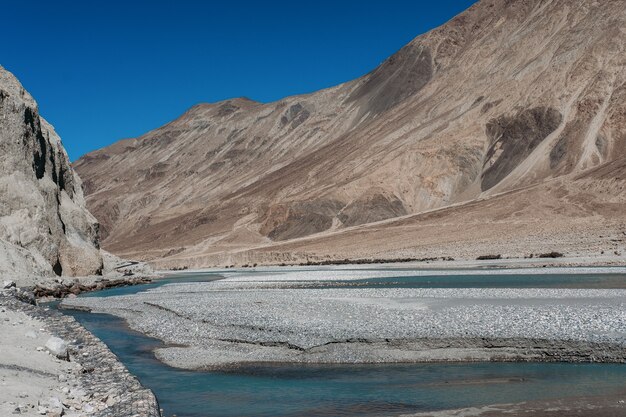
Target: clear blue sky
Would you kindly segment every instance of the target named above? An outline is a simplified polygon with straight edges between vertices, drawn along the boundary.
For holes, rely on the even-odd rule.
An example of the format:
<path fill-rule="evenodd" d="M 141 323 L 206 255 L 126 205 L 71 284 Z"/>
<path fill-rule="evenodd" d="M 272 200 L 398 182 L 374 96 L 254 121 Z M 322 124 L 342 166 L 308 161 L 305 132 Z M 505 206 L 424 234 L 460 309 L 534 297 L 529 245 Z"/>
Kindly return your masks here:
<path fill-rule="evenodd" d="M 243 96 L 265 103 L 290 95 L 304 93 L 335 85 L 365 74 L 416 36 L 442 24 L 471 5 L 474 0 L 440 0 L 431 2 L 391 0 L 373 2 L 352 0 L 281 1 L 190 1 L 133 0 L 117 1 L 18 0 L 2 2 L 2 22 L 0 26 L 0 64 L 15 74 L 39 103 L 41 114 L 57 129 L 72 160 L 123 138 L 139 136 L 174 119 L 194 104 Z"/>

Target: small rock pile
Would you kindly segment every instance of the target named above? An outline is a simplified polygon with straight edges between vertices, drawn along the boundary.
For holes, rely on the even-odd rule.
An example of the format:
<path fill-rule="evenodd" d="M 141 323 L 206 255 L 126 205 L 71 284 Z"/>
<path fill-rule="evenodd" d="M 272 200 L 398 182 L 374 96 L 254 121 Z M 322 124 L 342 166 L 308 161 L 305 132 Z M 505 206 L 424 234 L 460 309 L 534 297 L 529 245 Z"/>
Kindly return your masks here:
<path fill-rule="evenodd" d="M 18 288 L 15 282 L 10 280 L 5 280 L 0 291 L 0 295 L 14 298 L 18 300 L 32 305 L 36 304 L 35 294 L 27 289 Z"/>

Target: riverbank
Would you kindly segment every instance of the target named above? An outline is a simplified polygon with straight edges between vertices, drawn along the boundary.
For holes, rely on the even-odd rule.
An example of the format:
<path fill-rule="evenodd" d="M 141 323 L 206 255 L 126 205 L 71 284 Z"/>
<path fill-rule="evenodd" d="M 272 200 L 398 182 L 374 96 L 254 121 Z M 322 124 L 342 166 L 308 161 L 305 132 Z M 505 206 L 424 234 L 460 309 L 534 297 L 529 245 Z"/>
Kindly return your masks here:
<path fill-rule="evenodd" d="M 522 258 L 516 257 L 507 258 L 492 254 L 484 257 L 494 259 L 455 259 L 447 257 L 427 258 L 394 258 L 374 259 L 368 258 L 358 259 L 332 260 L 306 263 L 298 262 L 288 262 L 261 264 L 250 264 L 192 268 L 184 268 L 158 271 L 158 273 L 175 275 L 183 273 L 207 273 L 219 271 L 221 272 L 230 270 L 263 272 L 269 270 L 273 271 L 314 268 L 351 269 L 395 269 L 412 269 L 416 270 L 429 269 L 457 270 L 472 269 L 498 270 L 513 269 L 547 268 L 548 274 L 551 268 L 579 268 L 598 269 L 602 270 L 606 268 L 626 268 L 626 256 L 617 256 L 613 255 L 546 257 L 535 256 Z"/>
<path fill-rule="evenodd" d="M 161 417 L 156 397 L 136 379 L 104 344 L 73 319 L 56 311 L 23 302 L 10 295 L 0 294 L 0 335 L 2 333 L 0 363 L 0 415 L 18 414 L 28 416 L 84 416 L 107 417 L 120 416 Z"/>
<path fill-rule="evenodd" d="M 114 288 L 146 284 L 150 283 L 154 280 L 151 276 L 124 276 L 120 277 L 91 277 L 68 279 L 59 279 L 39 282 L 34 286 L 32 291 L 36 298 L 40 300 L 59 299 L 64 298 L 71 295 L 75 296 L 85 292 L 91 292 Z"/>

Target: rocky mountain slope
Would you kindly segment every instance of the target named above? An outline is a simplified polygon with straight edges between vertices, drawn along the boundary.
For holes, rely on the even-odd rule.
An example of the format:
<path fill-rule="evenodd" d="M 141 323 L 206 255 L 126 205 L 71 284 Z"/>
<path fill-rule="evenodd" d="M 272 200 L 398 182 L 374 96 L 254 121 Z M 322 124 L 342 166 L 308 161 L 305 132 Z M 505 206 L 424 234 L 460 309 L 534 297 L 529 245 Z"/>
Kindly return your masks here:
<path fill-rule="evenodd" d="M 86 209 L 80 180 L 72 168 L 67 155 L 53 127 L 39 116 L 37 104 L 11 73 L 0 67 L 0 163 L 0 277 L 16 280 L 21 284 L 31 283 L 36 277 L 49 276 L 71 276 L 97 274 L 103 269 L 103 260 L 99 249 L 98 222 Z"/>
<path fill-rule="evenodd" d="M 82 157 L 74 166 L 85 180 L 88 207 L 102 223 L 103 246 L 118 255 L 151 260 L 162 266 L 200 266 L 359 257 L 390 257 L 432 255 L 473 256 L 479 251 L 508 250 L 512 255 L 562 245 L 582 254 L 620 245 L 621 240 L 605 238 L 621 233 L 624 218 L 626 158 L 626 8 L 623 0 L 482 0 L 448 23 L 417 38 L 364 77 L 323 91 L 264 104 L 242 98 L 194 106 L 178 119 L 139 138 L 125 140 Z"/>

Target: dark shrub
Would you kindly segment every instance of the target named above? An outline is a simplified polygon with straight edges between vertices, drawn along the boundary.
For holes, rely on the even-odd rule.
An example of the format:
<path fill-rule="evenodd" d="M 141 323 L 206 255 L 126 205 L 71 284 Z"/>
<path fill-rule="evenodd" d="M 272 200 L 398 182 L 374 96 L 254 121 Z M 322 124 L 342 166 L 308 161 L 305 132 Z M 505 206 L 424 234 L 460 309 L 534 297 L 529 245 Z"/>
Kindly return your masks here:
<path fill-rule="evenodd" d="M 502 256 L 499 254 L 495 255 L 491 254 L 493 255 L 482 255 L 476 258 L 478 260 L 497 260 L 502 259 Z"/>
<path fill-rule="evenodd" d="M 546 253 L 542 254 L 537 257 L 541 258 L 559 258 L 564 257 L 564 255 L 563 253 L 552 251 L 554 252 Z"/>

